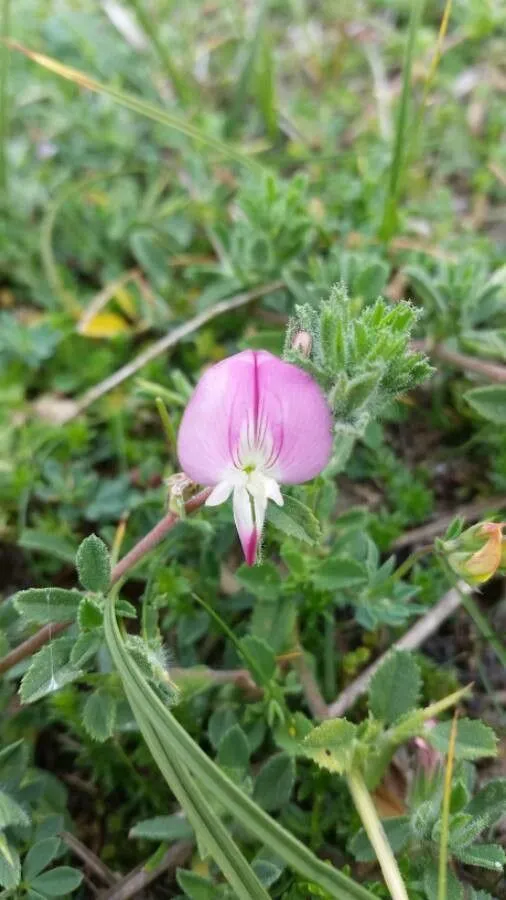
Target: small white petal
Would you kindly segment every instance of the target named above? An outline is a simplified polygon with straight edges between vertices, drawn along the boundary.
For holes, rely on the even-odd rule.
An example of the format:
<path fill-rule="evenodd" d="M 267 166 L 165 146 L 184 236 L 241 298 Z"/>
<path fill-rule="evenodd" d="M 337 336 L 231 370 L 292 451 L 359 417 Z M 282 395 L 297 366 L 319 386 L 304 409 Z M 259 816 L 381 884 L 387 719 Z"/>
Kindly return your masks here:
<path fill-rule="evenodd" d="M 250 495 L 245 487 L 237 487 L 234 489 L 233 502 L 234 518 L 237 530 L 240 538 L 247 564 L 252 566 L 256 560 L 257 540 L 257 532 L 253 518 L 252 504 Z"/>
<path fill-rule="evenodd" d="M 216 506 L 226 502 L 229 498 L 235 486 L 230 481 L 225 480 L 220 482 L 216 485 L 206 501 L 206 506 Z"/>
<path fill-rule="evenodd" d="M 284 499 L 281 493 L 280 488 L 277 482 L 274 478 L 265 476 L 264 479 L 265 485 L 265 489 L 266 497 L 271 500 L 275 502 L 279 506 L 284 506 Z"/>

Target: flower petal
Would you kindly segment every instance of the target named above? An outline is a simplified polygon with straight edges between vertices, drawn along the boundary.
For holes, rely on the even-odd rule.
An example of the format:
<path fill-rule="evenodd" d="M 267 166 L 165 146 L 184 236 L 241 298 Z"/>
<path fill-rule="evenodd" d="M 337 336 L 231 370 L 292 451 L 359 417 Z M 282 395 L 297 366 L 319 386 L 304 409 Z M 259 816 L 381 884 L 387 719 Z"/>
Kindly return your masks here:
<path fill-rule="evenodd" d="M 234 519 L 241 543 L 247 564 L 252 565 L 255 563 L 257 550 L 258 538 L 257 532 L 253 518 L 252 499 L 246 488 L 239 487 L 234 490 L 233 501 Z"/>
<path fill-rule="evenodd" d="M 217 506 L 227 501 L 234 490 L 234 484 L 228 480 L 223 480 L 216 485 L 207 499 L 205 505 L 208 506 Z"/>
<path fill-rule="evenodd" d="M 214 485 L 226 478 L 227 471 L 235 465 L 235 455 L 240 442 L 241 431 L 246 427 L 253 414 L 255 406 L 255 373 L 254 352 L 244 351 L 213 366 L 206 371 L 199 382 L 184 413 L 178 435 L 178 457 L 184 471 L 195 482 L 206 485 Z"/>
<path fill-rule="evenodd" d="M 184 413 L 178 437 L 178 455 L 183 469 L 193 481 L 212 486 L 226 479 L 231 468 L 240 468 L 247 463 L 251 452 L 257 464 L 277 481 L 294 484 L 309 480 L 321 471 L 329 460 L 332 446 L 331 417 L 325 397 L 316 382 L 298 367 L 284 362 L 266 351 L 244 351 L 210 368 L 201 379 Z"/>
<path fill-rule="evenodd" d="M 284 362 L 264 351 L 256 353 L 257 361 L 259 392 L 259 434 L 270 433 L 275 447 L 269 473 L 273 475 L 277 482 L 288 484 L 297 484 L 311 479 L 321 472 L 328 462 L 332 451 L 332 422 L 331 413 L 325 397 L 318 384 L 306 373 L 297 366 Z"/>

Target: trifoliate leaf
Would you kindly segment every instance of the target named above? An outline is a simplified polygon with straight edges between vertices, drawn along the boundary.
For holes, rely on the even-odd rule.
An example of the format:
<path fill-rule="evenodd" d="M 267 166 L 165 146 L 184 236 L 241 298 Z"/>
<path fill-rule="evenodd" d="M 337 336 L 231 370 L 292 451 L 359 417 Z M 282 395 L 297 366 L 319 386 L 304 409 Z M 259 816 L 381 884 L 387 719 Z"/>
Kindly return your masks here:
<path fill-rule="evenodd" d="M 284 495 L 284 505 L 280 507 L 272 503 L 268 504 L 266 519 L 277 529 L 292 537 L 309 544 L 316 544 L 321 538 L 321 530 L 318 520 L 307 506 L 295 498 Z"/>
<path fill-rule="evenodd" d="M 388 655 L 371 680 L 369 690 L 369 708 L 375 717 L 388 725 L 395 722 L 409 711 L 416 708 L 419 700 L 421 685 L 421 677 L 419 667 L 413 655 L 405 651 L 397 651 Z"/>
<path fill-rule="evenodd" d="M 23 877 L 25 881 L 29 882 L 39 874 L 56 856 L 62 844 L 61 840 L 57 837 L 51 837 L 46 839 L 38 841 L 31 846 L 24 860 L 23 867 Z"/>
<path fill-rule="evenodd" d="M 10 826 L 17 825 L 26 826 L 30 824 L 29 817 L 23 808 L 6 792 L 0 790 L 0 831 Z"/>
<path fill-rule="evenodd" d="M 75 668 L 70 662 L 70 655 L 74 642 L 74 638 L 62 637 L 51 641 L 35 655 L 29 668 L 23 677 L 20 692 L 22 703 L 31 703 L 59 689 L 66 684 L 70 683 L 83 674 L 81 670 Z"/>
<path fill-rule="evenodd" d="M 81 883 L 83 878 L 83 874 L 74 868 L 67 866 L 60 866 L 43 873 L 33 880 L 31 884 L 31 888 L 44 896 L 53 897 L 58 897 L 67 895 L 77 888 Z"/>
<path fill-rule="evenodd" d="M 115 698 L 107 691 L 99 688 L 88 696 L 84 705 L 83 712 L 83 725 L 90 736 L 95 740 L 99 742 L 103 742 L 113 735 L 116 717 L 117 703 Z"/>
<path fill-rule="evenodd" d="M 268 812 L 284 807 L 289 801 L 295 780 L 295 761 L 288 753 L 280 753 L 267 760 L 260 770 L 255 780 L 254 789 L 254 800 Z"/>
<path fill-rule="evenodd" d="M 90 659 L 94 657 L 100 648 L 103 640 L 103 635 L 102 631 L 97 629 L 92 631 L 81 633 L 78 637 L 71 650 L 70 659 L 71 664 L 76 668 L 82 668 Z"/>
<path fill-rule="evenodd" d="M 480 721 L 463 718 L 458 721 L 455 748 L 455 759 L 475 760 L 484 757 L 497 755 L 497 738 L 492 729 Z M 448 753 L 450 735 L 452 724 L 449 720 L 438 724 L 427 732 L 426 739 L 438 750 L 443 753 Z"/>
<path fill-rule="evenodd" d="M 497 425 L 506 424 L 506 385 L 500 384 L 473 388 L 464 394 L 464 398 L 474 410 L 480 414 L 483 418 L 495 423 Z"/>
<path fill-rule="evenodd" d="M 318 589 L 336 591 L 348 588 L 356 587 L 367 582 L 367 573 L 364 565 L 361 564 L 350 557 L 332 557 L 319 565 L 312 576 L 312 582 Z"/>
<path fill-rule="evenodd" d="M 14 595 L 14 604 L 22 617 L 28 622 L 41 625 L 52 622 L 62 622 L 71 621 L 75 619 L 83 594 L 77 591 L 51 587 L 45 588 L 32 588 L 21 591 Z"/>
<path fill-rule="evenodd" d="M 80 582 L 86 590 L 97 592 L 106 592 L 109 586 L 111 573 L 111 566 L 108 548 L 98 536 L 92 534 L 85 539 L 78 548 L 76 559 L 76 564 Z"/>
<path fill-rule="evenodd" d="M 301 753 L 315 761 L 320 767 L 332 772 L 342 774 L 351 768 L 356 747 L 356 740 L 357 726 L 344 719 L 334 719 L 325 722 L 313 729 L 304 739 L 301 746 Z"/>

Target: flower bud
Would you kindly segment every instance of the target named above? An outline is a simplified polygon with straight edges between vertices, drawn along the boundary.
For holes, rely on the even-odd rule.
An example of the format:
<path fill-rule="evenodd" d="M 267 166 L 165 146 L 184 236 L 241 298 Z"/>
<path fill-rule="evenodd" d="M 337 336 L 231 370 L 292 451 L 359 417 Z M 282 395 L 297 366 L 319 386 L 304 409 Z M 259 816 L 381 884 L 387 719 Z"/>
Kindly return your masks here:
<path fill-rule="evenodd" d="M 481 522 L 464 531 L 455 539 L 441 542 L 440 546 L 448 564 L 453 571 L 470 585 L 477 585 L 485 582 L 493 576 L 498 569 L 506 566 L 506 550 L 502 533 L 502 528 L 506 523 Z"/>
<path fill-rule="evenodd" d="M 298 331 L 295 335 L 292 341 L 292 349 L 299 352 L 304 358 L 309 358 L 312 348 L 312 337 L 310 333 L 306 331 Z"/>

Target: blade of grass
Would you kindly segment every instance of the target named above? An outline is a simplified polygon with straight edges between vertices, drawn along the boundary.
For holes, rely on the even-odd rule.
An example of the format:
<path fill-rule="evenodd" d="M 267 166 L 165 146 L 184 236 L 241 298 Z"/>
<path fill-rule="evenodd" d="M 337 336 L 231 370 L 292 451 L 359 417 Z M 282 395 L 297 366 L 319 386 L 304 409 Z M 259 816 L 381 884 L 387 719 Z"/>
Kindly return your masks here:
<path fill-rule="evenodd" d="M 160 38 L 156 22 L 146 11 L 141 0 L 129 0 L 131 6 L 140 25 L 151 42 L 162 66 L 171 82 L 175 94 L 183 105 L 188 105 L 199 95 L 192 88 L 191 82 L 187 81 L 173 61 L 166 45 Z"/>
<path fill-rule="evenodd" d="M 211 854 L 239 898 L 243 900 L 268 900 L 269 896 L 224 826 L 200 790 L 194 778 L 176 757 L 169 755 L 168 748 L 160 739 L 142 705 L 137 702 L 135 692 L 130 692 L 127 687 L 127 696 L 144 738 L 154 759 L 179 803 L 184 810 L 190 822 L 206 848 Z"/>
<path fill-rule="evenodd" d="M 419 106 L 411 136 L 408 155 L 410 163 L 417 151 L 421 126 L 423 122 L 426 104 L 439 64 L 442 55 L 444 39 L 446 35 L 450 18 L 452 6 L 452 0 L 446 0 L 446 2 L 441 21 L 434 53 L 425 81 L 422 99 Z"/>
<path fill-rule="evenodd" d="M 397 230 L 398 220 L 398 203 L 400 186 L 404 170 L 410 100 L 412 67 L 416 35 L 421 21 L 425 0 L 412 0 L 407 42 L 403 65 L 402 88 L 396 126 L 393 156 L 391 166 L 381 225 L 379 229 L 379 237 L 387 242 Z"/>
<path fill-rule="evenodd" d="M 67 66 L 52 58 L 40 53 L 33 51 L 16 41 L 6 40 L 7 46 L 22 53 L 39 65 L 83 88 L 102 95 L 110 96 L 121 105 L 147 118 L 185 135 L 195 141 L 205 145 L 221 155 L 232 159 L 257 171 L 264 171 L 264 167 L 245 153 L 237 148 L 206 133 L 183 118 L 169 113 L 156 105 L 109 85 L 99 82 L 77 69 Z"/>
<path fill-rule="evenodd" d="M 486 617 L 481 611 L 471 595 L 467 594 L 461 594 L 462 604 L 473 621 L 476 627 L 484 639 L 489 642 L 497 657 L 502 666 L 506 668 L 506 649 Z"/>
<path fill-rule="evenodd" d="M 265 19 L 269 4 L 269 0 L 261 0 L 256 13 L 256 19 L 250 40 L 245 39 L 243 43 L 242 57 L 235 94 L 229 119 L 229 131 L 233 131 L 239 121 L 244 119 L 244 106 L 254 78 L 258 57 L 261 47 Z"/>
<path fill-rule="evenodd" d="M 114 596 L 106 604 L 104 623 L 106 641 L 117 669 L 124 684 L 144 711 L 162 744 L 179 757 L 181 763 L 189 768 L 198 783 L 226 809 L 243 827 L 284 860 L 287 865 L 309 880 L 316 883 L 329 892 L 335 900 L 373 900 L 372 893 L 317 857 L 296 838 L 273 819 L 228 778 L 222 770 L 206 755 L 174 717 L 146 681 L 126 649 L 120 634 L 114 611 Z"/>
<path fill-rule="evenodd" d="M 8 77 L 9 61 L 10 51 L 4 42 L 0 49 L 0 190 L 4 195 L 7 190 L 8 179 L 7 170 L 7 149 L 8 127 L 9 112 L 8 111 Z M 3 42 L 8 38 L 10 30 L 10 0 L 0 0 L 1 4 L 0 32 L 0 36 Z"/>
<path fill-rule="evenodd" d="M 452 780 L 456 741 L 458 713 L 455 712 L 453 719 L 450 735 L 446 768 L 445 772 L 444 789 L 441 822 L 441 829 L 439 851 L 438 895 L 438 900 L 447 900 L 447 877 L 448 855 L 449 825 Z"/>

